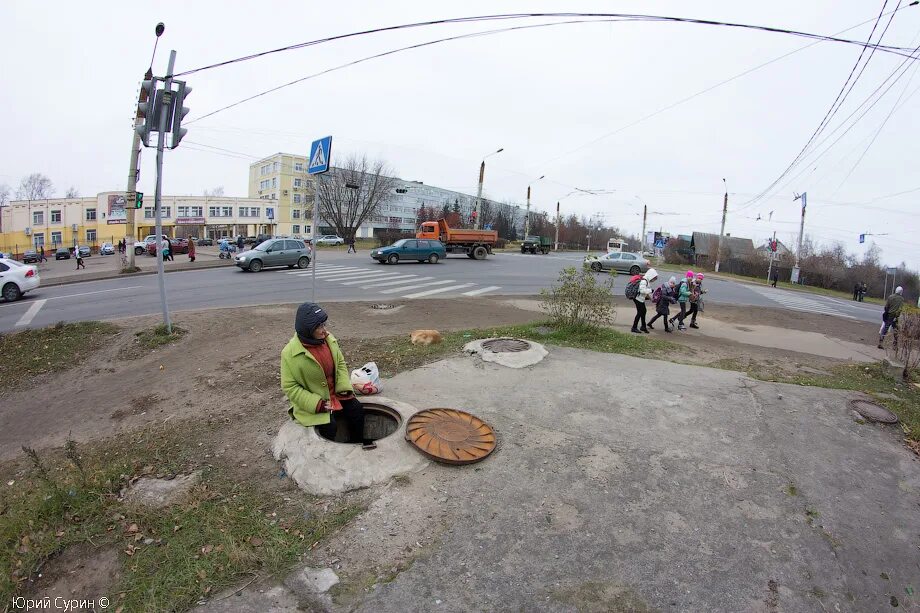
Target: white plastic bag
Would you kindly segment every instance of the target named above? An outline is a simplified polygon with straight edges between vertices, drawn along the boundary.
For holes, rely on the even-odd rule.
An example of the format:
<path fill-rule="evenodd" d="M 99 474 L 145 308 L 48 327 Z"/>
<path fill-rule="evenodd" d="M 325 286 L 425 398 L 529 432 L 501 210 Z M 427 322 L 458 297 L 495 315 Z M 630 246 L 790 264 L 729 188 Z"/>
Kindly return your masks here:
<path fill-rule="evenodd" d="M 380 380 L 378 367 L 374 361 L 366 364 L 362 367 L 351 372 L 350 381 L 353 388 L 356 393 L 364 395 L 369 395 L 378 393 L 383 389 Z"/>

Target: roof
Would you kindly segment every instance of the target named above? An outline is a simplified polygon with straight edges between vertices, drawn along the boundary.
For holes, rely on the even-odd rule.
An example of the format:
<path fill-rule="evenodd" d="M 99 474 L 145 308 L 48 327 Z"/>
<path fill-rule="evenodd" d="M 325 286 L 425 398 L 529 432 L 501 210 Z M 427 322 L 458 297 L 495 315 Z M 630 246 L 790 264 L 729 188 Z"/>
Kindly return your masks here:
<path fill-rule="evenodd" d="M 719 240 L 719 235 L 701 232 L 693 232 L 691 242 L 691 247 L 697 256 L 702 256 L 706 257 L 710 256 L 710 245 L 717 245 Z M 742 238 L 727 236 L 722 236 L 722 243 L 723 247 L 727 247 L 731 256 L 741 256 L 749 254 L 754 251 L 753 240 L 746 238 Z"/>

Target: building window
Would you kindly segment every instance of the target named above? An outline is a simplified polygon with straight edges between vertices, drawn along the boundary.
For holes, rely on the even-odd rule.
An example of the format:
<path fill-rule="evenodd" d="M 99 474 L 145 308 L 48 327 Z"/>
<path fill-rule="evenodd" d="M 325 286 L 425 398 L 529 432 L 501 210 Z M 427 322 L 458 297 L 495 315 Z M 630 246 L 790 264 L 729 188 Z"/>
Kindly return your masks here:
<path fill-rule="evenodd" d="M 277 180 L 277 177 L 273 177 L 271 180 L 271 186 L 274 190 L 275 187 L 276 189 L 278 184 Z"/>
<path fill-rule="evenodd" d="M 248 217 L 248 207 L 239 207 L 238 210 L 238 217 Z"/>
<path fill-rule="evenodd" d="M 219 207 L 211 206 L 209 209 L 208 215 L 211 217 L 220 217 L 220 209 Z"/>
<path fill-rule="evenodd" d="M 273 165 L 273 172 L 279 172 L 280 170 L 280 162 L 274 162 Z"/>
<path fill-rule="evenodd" d="M 33 213 L 33 226 L 37 226 L 44 225 L 44 211 L 37 211 Z"/>
<path fill-rule="evenodd" d="M 161 206 L 162 216 L 164 218 L 171 218 L 171 207 L 168 206 L 164 207 Z"/>
<path fill-rule="evenodd" d="M 267 165 L 263 165 L 260 169 L 260 174 L 264 176 L 264 175 L 271 174 L 272 170 L 272 165 L 270 164 L 265 164 Z"/>
<path fill-rule="evenodd" d="M 294 178 L 293 183 L 293 187 L 296 188 L 301 188 L 304 181 L 300 178 Z"/>
<path fill-rule="evenodd" d="M 36 248 L 44 248 L 45 240 L 44 233 L 37 233 L 33 235 L 33 243 Z"/>
<path fill-rule="evenodd" d="M 238 212 L 238 217 L 260 217 L 260 207 L 239 207 Z"/>
<path fill-rule="evenodd" d="M 293 225 L 292 226 L 292 232 L 295 234 L 299 234 L 300 232 L 300 225 L 295 224 Z"/>
<path fill-rule="evenodd" d="M 61 223 L 61 210 L 50 210 L 50 223 Z"/>
<path fill-rule="evenodd" d="M 295 172 L 303 172 L 303 163 L 301 162 L 295 162 L 294 169 Z"/>
<path fill-rule="evenodd" d="M 292 219 L 300 219 L 301 215 L 301 210 L 297 209 L 292 209 Z"/>
<path fill-rule="evenodd" d="M 199 217 L 203 216 L 203 207 L 201 206 L 191 206 L 190 209 L 190 216 L 195 217 Z"/>
<path fill-rule="evenodd" d="M 398 224 L 402 222 L 402 218 L 390 216 L 388 219 L 389 223 L 393 223 Z"/>
<path fill-rule="evenodd" d="M 86 241 L 90 243 L 95 243 L 96 241 L 97 233 L 95 229 L 90 229 L 86 230 Z"/>
<path fill-rule="evenodd" d="M 56 231 L 51 233 L 51 238 L 52 244 L 56 246 L 62 244 L 62 234 L 60 231 Z"/>
<path fill-rule="evenodd" d="M 227 207 L 222 207 L 222 212 L 221 216 L 224 217 L 232 217 L 232 206 L 225 206 Z"/>
<path fill-rule="evenodd" d="M 155 217 L 154 212 L 154 208 L 152 207 L 145 207 L 144 210 L 144 218 L 147 219 L 152 219 Z"/>
<path fill-rule="evenodd" d="M 178 206 L 177 209 L 179 218 L 180 217 L 188 217 L 189 215 L 189 207 L 187 206 Z"/>
<path fill-rule="evenodd" d="M 301 204 L 302 200 L 302 198 L 300 194 L 294 194 L 293 197 L 293 202 L 296 204 Z"/>
<path fill-rule="evenodd" d="M 92 208 L 94 209 L 86 209 L 85 214 L 86 221 L 95 221 L 97 217 L 96 216 L 96 209 Z"/>
<path fill-rule="evenodd" d="M 265 190 L 269 188 L 270 186 L 270 181 L 268 180 L 262 180 L 260 183 L 260 190 Z"/>

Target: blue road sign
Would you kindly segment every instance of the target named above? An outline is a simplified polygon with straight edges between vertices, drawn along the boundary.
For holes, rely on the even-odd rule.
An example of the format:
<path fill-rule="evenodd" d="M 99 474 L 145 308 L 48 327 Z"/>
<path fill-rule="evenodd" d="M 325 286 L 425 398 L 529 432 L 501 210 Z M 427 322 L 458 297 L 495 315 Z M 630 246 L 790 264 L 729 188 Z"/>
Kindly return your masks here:
<path fill-rule="evenodd" d="M 331 145 L 332 137 L 329 136 L 313 141 L 311 145 L 308 169 L 308 174 L 319 174 L 327 172 L 329 170 L 331 154 Z"/>
<path fill-rule="evenodd" d="M 859 237 L 859 243 L 862 244 L 865 242 L 865 234 L 860 234 Z"/>
<path fill-rule="evenodd" d="M 665 239 L 659 239 L 655 241 L 655 247 L 661 249 L 665 247 L 666 243 Z"/>
<path fill-rule="evenodd" d="M 274 208 L 272 207 L 266 207 L 266 215 L 269 220 L 273 220 L 274 218 Z"/>

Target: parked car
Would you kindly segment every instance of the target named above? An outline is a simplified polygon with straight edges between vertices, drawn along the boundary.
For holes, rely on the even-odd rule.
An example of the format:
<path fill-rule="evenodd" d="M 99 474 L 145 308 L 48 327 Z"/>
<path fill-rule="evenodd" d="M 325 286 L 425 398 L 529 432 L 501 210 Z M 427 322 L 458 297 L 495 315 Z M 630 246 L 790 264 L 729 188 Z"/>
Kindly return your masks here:
<path fill-rule="evenodd" d="M 27 292 L 36 289 L 40 284 L 40 279 L 37 268 L 34 266 L 6 258 L 0 258 L 0 295 L 8 302 L 16 301 Z"/>
<path fill-rule="evenodd" d="M 104 242 L 101 246 L 99 251 L 100 255 L 115 255 L 115 248 L 113 244 L 109 242 Z"/>
<path fill-rule="evenodd" d="M 147 235 L 143 241 L 135 242 L 133 248 L 136 255 L 140 255 L 148 251 L 149 244 L 154 243 L 156 235 L 152 234 L 151 235 Z M 170 240 L 168 236 L 164 235 L 161 235 L 163 239 Z"/>
<path fill-rule="evenodd" d="M 70 259 L 72 255 L 71 250 L 65 247 L 59 247 L 55 252 L 55 260 Z"/>
<path fill-rule="evenodd" d="M 79 257 L 85 258 L 90 257 L 91 251 L 88 246 L 79 246 Z M 72 250 L 74 257 L 76 257 L 75 248 Z"/>
<path fill-rule="evenodd" d="M 269 234 L 259 234 L 252 237 L 248 237 L 244 238 L 244 244 L 250 244 L 254 247 L 264 242 L 273 238 L 279 238 L 273 236 Z"/>
<path fill-rule="evenodd" d="M 597 272 L 614 270 L 618 272 L 622 272 L 632 274 L 638 274 L 646 272 L 650 266 L 650 262 L 639 253 L 622 252 L 612 252 L 599 256 L 586 256 L 584 262 L 584 266 L 589 267 L 593 271 Z"/>
<path fill-rule="evenodd" d="M 303 241 L 294 239 L 270 239 L 259 244 L 253 249 L 242 252 L 234 258 L 236 266 L 245 271 L 260 272 L 264 267 L 275 266 L 287 266 L 292 269 L 295 265 L 302 269 L 308 268 L 310 261 L 310 249 Z"/>
<path fill-rule="evenodd" d="M 390 246 L 374 249 L 369 256 L 381 263 L 395 264 L 402 260 L 412 260 L 436 264 L 441 259 L 446 257 L 446 248 L 440 241 L 428 239 L 400 239 Z"/>
<path fill-rule="evenodd" d="M 205 238 L 194 238 L 196 246 L 213 246 L 213 240 L 210 238 L 205 237 Z"/>
<path fill-rule="evenodd" d="M 324 245 L 335 246 L 344 244 L 344 239 L 335 235 L 323 235 L 315 240 L 317 245 Z"/>
<path fill-rule="evenodd" d="M 183 254 L 187 254 L 189 250 L 188 240 L 184 238 L 175 238 L 171 239 L 168 239 L 171 255 Z M 152 240 L 147 246 L 147 254 L 154 257 L 156 256 L 157 244 Z"/>
<path fill-rule="evenodd" d="M 26 250 L 22 257 L 22 262 L 27 264 L 32 263 L 38 263 L 40 259 L 37 252 L 34 250 Z"/>

